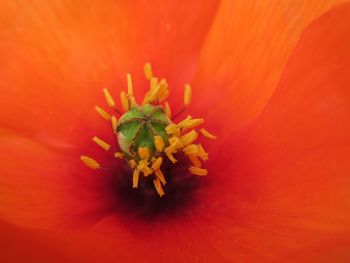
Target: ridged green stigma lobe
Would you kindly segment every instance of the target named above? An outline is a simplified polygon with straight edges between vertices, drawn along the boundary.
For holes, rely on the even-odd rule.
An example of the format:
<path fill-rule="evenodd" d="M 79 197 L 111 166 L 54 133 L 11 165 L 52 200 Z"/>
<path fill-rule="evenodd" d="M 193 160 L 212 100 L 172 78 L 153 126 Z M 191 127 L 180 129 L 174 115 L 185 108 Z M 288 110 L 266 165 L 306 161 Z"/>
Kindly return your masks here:
<path fill-rule="evenodd" d="M 165 114 L 163 108 L 164 107 L 147 104 L 146 105 L 134 107 L 123 115 L 119 120 L 117 126 L 118 138 L 118 142 L 122 152 L 129 158 L 141 159 L 137 155 L 137 151 L 139 147 L 147 147 L 152 157 L 156 151 L 154 140 L 154 136 L 161 136 L 165 143 L 167 140 L 167 134 L 164 128 L 171 123 L 171 122 Z"/>

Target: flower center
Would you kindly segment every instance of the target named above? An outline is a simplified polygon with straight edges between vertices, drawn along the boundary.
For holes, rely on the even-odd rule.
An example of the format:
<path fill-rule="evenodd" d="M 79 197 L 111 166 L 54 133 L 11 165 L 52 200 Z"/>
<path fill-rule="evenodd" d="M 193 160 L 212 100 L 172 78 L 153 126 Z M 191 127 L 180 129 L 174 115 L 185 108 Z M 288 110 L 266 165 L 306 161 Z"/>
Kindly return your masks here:
<path fill-rule="evenodd" d="M 102 89 L 108 105 L 116 111 L 121 116 L 118 121 L 114 115 L 111 115 L 101 108 L 96 105 L 95 109 L 104 120 L 111 121 L 113 131 L 117 137 L 120 151 L 114 153 L 114 157 L 125 160 L 132 171 L 132 184 L 133 188 L 139 188 L 140 175 L 145 180 L 152 179 L 155 189 L 161 198 L 165 193 L 164 188 L 167 182 L 164 160 L 167 159 L 174 164 L 177 162 L 177 155 L 185 155 L 191 164 L 188 169 L 191 174 L 202 176 L 207 175 L 207 170 L 202 167 L 202 161 L 208 160 L 208 155 L 203 148 L 201 144 L 196 143 L 197 138 L 201 135 L 210 139 L 217 139 L 202 127 L 197 133 L 196 128 L 204 123 L 203 118 L 193 118 L 189 115 L 183 120 L 178 123 L 174 123 L 174 119 L 182 113 L 191 102 L 192 93 L 190 85 L 186 84 L 184 94 L 184 108 L 172 118 L 169 103 L 165 101 L 169 94 L 168 84 L 165 79 L 157 80 L 159 79 L 153 76 L 151 67 L 148 62 L 144 68 L 145 76 L 150 82 L 150 89 L 146 94 L 142 103 L 138 104 L 134 98 L 131 75 L 127 73 L 127 92 L 123 91 L 120 93 L 121 105 L 124 111 L 123 115 L 116 107 L 116 103 L 107 89 Z M 93 169 L 97 169 L 101 168 L 100 163 L 90 157 L 82 155 L 80 158 L 87 166 Z M 92 140 L 103 149 L 109 151 L 111 148 L 110 144 L 95 136 Z"/>
<path fill-rule="evenodd" d="M 146 155 L 158 156 L 156 144 L 155 146 L 156 139 L 163 141 L 167 141 L 167 135 L 165 129 L 171 122 L 167 116 L 166 116 L 162 107 L 147 104 L 143 106 L 137 106 L 124 114 L 119 120 L 117 125 L 118 137 L 118 141 L 120 148 L 125 155 L 127 159 L 137 159 L 135 160 L 145 159 Z M 144 156 L 138 156 L 136 152 L 141 152 L 139 153 Z"/>

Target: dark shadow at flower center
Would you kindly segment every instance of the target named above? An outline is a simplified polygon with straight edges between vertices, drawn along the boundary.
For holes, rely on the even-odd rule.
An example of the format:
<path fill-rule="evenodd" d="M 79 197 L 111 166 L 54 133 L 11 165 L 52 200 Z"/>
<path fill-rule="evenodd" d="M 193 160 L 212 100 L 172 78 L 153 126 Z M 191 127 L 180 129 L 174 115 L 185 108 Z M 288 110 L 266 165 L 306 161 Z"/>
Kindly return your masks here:
<path fill-rule="evenodd" d="M 200 188 L 201 178 L 188 172 L 189 164 L 185 157 L 177 156 L 178 160 L 177 164 L 165 163 L 164 173 L 168 183 L 164 187 L 165 195 L 160 198 L 153 184 L 152 178 L 140 176 L 139 189 L 132 189 L 132 172 L 126 164 L 120 171 L 113 175 L 113 179 L 110 183 L 111 194 L 114 195 L 115 200 L 113 203 L 113 212 L 132 219 L 149 221 L 151 219 L 153 221 L 164 219 L 164 217 L 170 218 L 191 211 L 196 202 L 195 193 Z"/>

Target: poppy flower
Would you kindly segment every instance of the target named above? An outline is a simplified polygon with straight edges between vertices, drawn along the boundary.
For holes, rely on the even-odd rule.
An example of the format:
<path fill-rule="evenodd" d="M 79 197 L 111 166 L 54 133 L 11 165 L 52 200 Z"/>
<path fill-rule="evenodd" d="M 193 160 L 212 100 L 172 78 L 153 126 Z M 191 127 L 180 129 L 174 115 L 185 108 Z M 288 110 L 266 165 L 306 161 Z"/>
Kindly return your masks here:
<path fill-rule="evenodd" d="M 348 261 L 350 223 L 349 200 L 350 144 L 349 106 L 350 60 L 350 5 L 335 1 L 204 1 L 151 1 L 38 1 L 29 2 L 3 1 L 0 11 L 1 53 L 1 103 L 0 107 L 1 137 L 0 212 L 1 256 L 4 261 L 44 260 L 73 262 L 158 261 L 162 262 L 311 261 Z M 204 118 L 207 129 L 217 135 L 217 141 L 202 142 L 210 157 L 205 165 L 209 173 L 206 177 L 186 176 L 183 164 L 171 166 L 167 172 L 168 182 L 165 196 L 148 195 L 131 187 L 129 168 L 90 141 L 95 136 L 116 143 L 116 138 L 107 122 L 97 115 L 93 107 L 106 105 L 100 89 L 107 87 L 113 95 L 125 90 L 125 73 L 132 73 L 134 90 L 137 102 L 147 91 L 149 83 L 143 78 L 142 67 L 146 61 L 151 62 L 155 75 L 167 78 L 171 94 L 169 102 L 175 112 L 182 109 L 183 83 L 191 83 L 194 102 L 187 108 L 190 115 Z M 98 172 L 84 166 L 79 157 L 83 154 L 97 158 L 105 168 Z"/>

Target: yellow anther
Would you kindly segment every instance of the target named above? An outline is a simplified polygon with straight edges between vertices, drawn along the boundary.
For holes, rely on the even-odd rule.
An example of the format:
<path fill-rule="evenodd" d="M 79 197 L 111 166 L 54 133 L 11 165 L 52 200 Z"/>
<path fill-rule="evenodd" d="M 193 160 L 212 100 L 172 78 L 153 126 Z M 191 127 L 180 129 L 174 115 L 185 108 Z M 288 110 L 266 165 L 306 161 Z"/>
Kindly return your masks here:
<path fill-rule="evenodd" d="M 129 96 L 133 96 L 133 89 L 131 76 L 129 73 L 125 76 L 127 76 L 127 86 L 128 94 Z"/>
<path fill-rule="evenodd" d="M 160 88 L 161 87 L 157 86 L 155 88 L 151 90 L 148 97 L 147 98 L 146 104 L 147 103 L 151 103 L 157 100 L 158 100 L 158 94 L 160 90 Z"/>
<path fill-rule="evenodd" d="M 163 101 L 168 97 L 169 93 L 168 84 L 165 79 L 161 79 L 161 80 L 158 85 L 159 85 L 160 89 L 158 93 L 158 98 L 159 102 L 162 102 Z"/>
<path fill-rule="evenodd" d="M 158 178 L 154 180 L 153 181 L 155 188 L 160 196 L 161 198 L 164 194 L 164 191 L 161 183 L 159 178 Z"/>
<path fill-rule="evenodd" d="M 138 169 L 143 169 L 143 168 L 148 166 L 148 161 L 146 160 L 142 160 L 140 161 L 139 161 L 138 165 Z"/>
<path fill-rule="evenodd" d="M 131 168 L 135 169 L 137 166 L 137 164 L 135 160 L 133 159 L 132 158 L 129 162 L 129 163 L 131 167 Z"/>
<path fill-rule="evenodd" d="M 168 102 L 165 102 L 164 107 L 164 111 L 166 115 L 170 120 L 171 118 L 171 110 L 170 106 Z"/>
<path fill-rule="evenodd" d="M 194 130 L 191 130 L 190 132 L 182 136 L 181 139 L 184 146 L 190 145 L 191 144 L 195 141 L 196 141 L 198 137 L 198 133 Z"/>
<path fill-rule="evenodd" d="M 156 149 L 158 152 L 162 152 L 164 148 L 164 142 L 161 136 L 157 135 L 155 136 L 154 137 L 154 142 Z"/>
<path fill-rule="evenodd" d="M 165 150 L 167 152 L 174 153 L 178 152 L 176 151 L 184 146 L 183 145 L 179 138 L 175 137 L 170 137 L 172 138 L 169 138 L 170 147 L 169 145 Z"/>
<path fill-rule="evenodd" d="M 92 139 L 95 143 L 103 149 L 107 151 L 112 147 L 107 143 L 101 139 L 96 136 L 95 135 Z"/>
<path fill-rule="evenodd" d="M 184 95 L 184 105 L 187 106 L 191 103 L 192 93 L 191 86 L 189 84 L 185 84 Z"/>
<path fill-rule="evenodd" d="M 120 98 L 122 107 L 124 111 L 129 111 L 129 106 L 127 94 L 126 95 L 125 91 L 122 91 L 120 94 Z"/>
<path fill-rule="evenodd" d="M 176 136 L 180 136 L 180 130 L 176 124 L 169 124 L 165 129 L 166 133 L 170 135 L 172 134 L 172 135 Z"/>
<path fill-rule="evenodd" d="M 153 76 L 151 64 L 150 63 L 146 63 L 144 66 L 144 73 L 147 80 L 150 80 L 152 77 Z"/>
<path fill-rule="evenodd" d="M 84 164 L 93 169 L 98 169 L 100 168 L 100 164 L 98 162 L 91 158 L 87 156 L 82 155 L 81 154 L 80 159 Z"/>
<path fill-rule="evenodd" d="M 134 169 L 133 176 L 133 188 L 138 188 L 139 176 L 140 171 L 136 169 L 135 171 Z"/>
<path fill-rule="evenodd" d="M 139 170 L 143 172 L 144 176 L 146 176 L 146 177 L 154 172 L 153 171 L 149 166 L 148 168 L 148 164 L 147 160 L 141 160 L 138 165 L 137 168 Z"/>
<path fill-rule="evenodd" d="M 177 161 L 174 157 L 172 153 L 167 151 L 165 152 L 167 156 L 172 163 L 176 163 Z"/>
<path fill-rule="evenodd" d="M 165 174 L 163 174 L 163 158 L 168 163 L 168 159 L 173 163 L 177 163 L 176 154 L 188 156 L 188 160 L 184 162 L 190 163 L 189 172 L 197 175 L 204 176 L 208 174 L 207 170 L 202 168 L 202 161 L 208 160 L 208 153 L 206 153 L 201 144 L 195 142 L 198 138 L 199 132 L 205 137 L 211 139 L 217 138 L 202 127 L 199 131 L 195 130 L 198 125 L 202 124 L 204 120 L 200 118 L 194 119 L 189 115 L 177 124 L 171 122 L 172 112 L 169 104 L 166 100 L 169 94 L 169 87 L 165 78 L 158 78 L 153 75 L 152 68 L 150 63 L 146 63 L 143 68 L 146 79 L 149 81 L 149 89 L 143 99 L 142 105 L 150 104 L 148 105 L 139 107 L 134 96 L 132 78 L 130 74 L 126 74 L 127 86 L 127 90 L 120 92 L 120 100 L 122 108 L 127 113 L 125 119 L 120 119 L 120 125 L 121 133 L 117 132 L 119 122 L 116 116 L 114 116 L 98 106 L 95 106 L 95 110 L 100 116 L 106 120 L 110 120 L 113 131 L 118 137 L 118 142 L 121 149 L 119 152 L 114 152 L 114 157 L 120 159 L 125 159 L 128 163 L 132 172 L 132 184 L 133 188 L 138 188 L 140 176 L 151 177 L 155 188 L 160 197 L 164 195 L 164 191 L 163 187 L 166 183 Z M 191 103 L 192 97 L 192 89 L 189 84 L 185 84 L 183 98 L 184 106 L 175 116 L 180 116 L 184 112 Z M 82 155 L 80 158 L 87 166 L 93 169 L 97 169 L 101 168 L 99 163 L 90 157 Z M 103 92 L 108 105 L 116 110 L 116 103 L 108 90 L 104 87 Z M 113 147 L 96 136 L 92 139 L 97 145 L 107 151 Z M 153 139 L 144 136 L 144 130 L 155 135 Z M 171 123 L 164 128 L 162 124 L 166 121 Z M 137 149 L 137 153 L 133 152 L 130 147 Z M 136 125 L 126 126 L 123 125 L 131 123 Z M 150 143 L 155 145 L 145 147 Z M 167 137 L 161 136 L 165 132 Z M 131 159 L 134 153 L 137 156 Z M 150 127 L 154 124 L 157 127 Z"/>
<path fill-rule="evenodd" d="M 170 137 L 168 140 L 168 141 L 170 145 L 178 142 L 179 140 L 179 138 L 177 137 Z"/>
<path fill-rule="evenodd" d="M 161 170 L 157 169 L 159 170 L 155 170 L 155 174 L 159 179 L 164 186 L 166 183 L 165 177 L 164 176 Z"/>
<path fill-rule="evenodd" d="M 199 157 L 204 161 L 208 160 L 208 152 L 207 154 L 200 143 L 198 146 L 198 152 L 197 156 Z"/>
<path fill-rule="evenodd" d="M 134 96 L 130 96 L 129 99 L 130 104 L 130 108 L 132 108 L 136 106 L 137 106 L 137 104 Z"/>
<path fill-rule="evenodd" d="M 104 110 L 101 108 L 97 106 L 94 107 L 96 108 L 94 108 L 99 115 L 106 120 L 109 120 L 111 118 L 109 114 Z"/>
<path fill-rule="evenodd" d="M 151 87 L 149 91 L 146 94 L 143 101 L 143 105 L 152 103 L 158 100 L 159 100 L 160 85 L 159 87 L 156 83 L 157 78 L 153 78 L 151 79 L 155 81 L 152 81 L 151 83 Z"/>
<path fill-rule="evenodd" d="M 189 169 L 189 171 L 193 174 L 201 176 L 206 176 L 208 173 L 209 172 L 205 169 L 193 166 L 190 166 Z"/>
<path fill-rule="evenodd" d="M 144 101 L 143 99 L 142 105 L 145 105 L 150 103 L 149 100 L 150 95 L 150 91 L 149 90 L 145 96 L 144 97 Z"/>
<path fill-rule="evenodd" d="M 187 155 L 191 162 L 193 166 L 201 168 L 199 167 L 201 167 L 201 163 L 197 156 L 193 155 Z"/>
<path fill-rule="evenodd" d="M 169 124 L 165 129 L 167 134 L 173 134 L 177 128 L 177 125 L 175 124 Z"/>
<path fill-rule="evenodd" d="M 105 89 L 104 87 L 103 92 L 108 105 L 113 108 L 116 106 L 114 99 L 112 97 L 106 87 Z"/>
<path fill-rule="evenodd" d="M 183 127 L 182 129 L 183 133 L 185 131 L 193 128 L 204 123 L 204 119 L 200 118 L 202 119 L 194 119 L 190 120 L 183 124 Z"/>
<path fill-rule="evenodd" d="M 156 170 L 160 169 L 161 165 L 163 160 L 162 157 L 158 157 L 153 163 L 151 168 L 154 170 Z"/>
<path fill-rule="evenodd" d="M 120 152 L 116 152 L 115 154 L 114 152 L 114 157 L 121 159 L 125 158 L 124 157 L 124 154 Z"/>
<path fill-rule="evenodd" d="M 158 83 L 158 78 L 152 77 L 150 81 L 150 91 L 152 91 L 157 87 Z"/>
<path fill-rule="evenodd" d="M 141 171 L 143 172 L 145 177 L 146 177 L 154 172 L 153 171 L 151 168 L 147 167 L 146 167 Z"/>
<path fill-rule="evenodd" d="M 183 147 L 183 151 L 184 151 L 186 155 L 197 155 L 199 150 L 199 147 L 198 146 L 194 144 L 191 144 L 189 145 L 184 148 Z"/>
<path fill-rule="evenodd" d="M 192 120 L 192 116 L 188 115 L 185 119 L 178 123 L 177 126 L 180 128 L 182 128 L 184 124 L 185 124 L 189 121 Z"/>
<path fill-rule="evenodd" d="M 200 130 L 201 134 L 207 138 L 211 139 L 215 139 L 213 140 L 217 139 L 217 137 L 208 132 L 206 129 L 202 128 Z"/>
<path fill-rule="evenodd" d="M 112 116 L 111 118 L 112 128 L 114 133 L 117 133 L 117 120 L 115 116 Z"/>
<path fill-rule="evenodd" d="M 150 152 L 148 148 L 146 147 L 139 147 L 138 149 L 138 153 L 141 159 L 146 160 L 148 160 L 150 156 Z"/>

